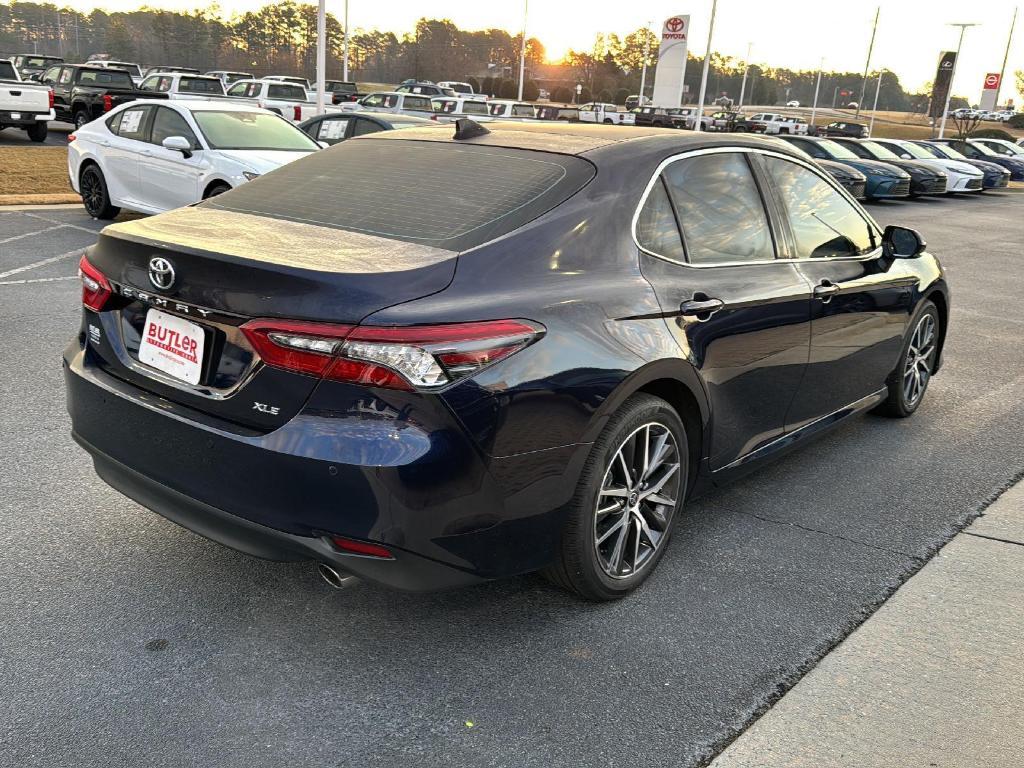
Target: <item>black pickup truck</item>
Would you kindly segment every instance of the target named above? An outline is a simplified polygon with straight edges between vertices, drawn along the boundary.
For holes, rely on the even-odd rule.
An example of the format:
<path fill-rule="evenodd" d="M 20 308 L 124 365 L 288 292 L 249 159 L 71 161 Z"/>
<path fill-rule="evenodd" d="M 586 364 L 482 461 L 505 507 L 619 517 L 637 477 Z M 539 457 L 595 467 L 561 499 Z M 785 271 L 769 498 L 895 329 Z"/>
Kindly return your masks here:
<path fill-rule="evenodd" d="M 64 64 L 48 68 L 39 81 L 51 87 L 54 94 L 54 107 L 57 119 L 73 123 L 78 128 L 121 104 L 141 98 L 150 99 L 166 98 L 167 94 L 138 90 L 127 71 L 82 65 Z"/>

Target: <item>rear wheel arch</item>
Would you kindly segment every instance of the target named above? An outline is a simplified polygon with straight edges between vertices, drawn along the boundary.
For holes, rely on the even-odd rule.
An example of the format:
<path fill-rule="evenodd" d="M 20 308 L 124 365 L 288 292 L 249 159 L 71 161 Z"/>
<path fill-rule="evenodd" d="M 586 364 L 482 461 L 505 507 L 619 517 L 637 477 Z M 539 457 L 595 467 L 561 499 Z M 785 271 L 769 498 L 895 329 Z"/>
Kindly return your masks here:
<path fill-rule="evenodd" d="M 923 297 L 921 301 L 930 300 L 935 304 L 939 314 L 939 336 L 937 344 L 937 349 L 936 364 L 933 372 L 938 370 L 941 366 L 942 354 L 947 333 L 949 312 L 949 305 L 947 296 L 943 291 L 936 287 Z"/>
<path fill-rule="evenodd" d="M 213 196 L 214 190 L 220 187 L 226 187 L 216 194 L 220 194 L 220 192 L 231 190 L 231 185 L 227 182 L 221 179 L 214 179 L 208 182 L 203 191 L 202 198 L 204 200 L 212 196 Z"/>

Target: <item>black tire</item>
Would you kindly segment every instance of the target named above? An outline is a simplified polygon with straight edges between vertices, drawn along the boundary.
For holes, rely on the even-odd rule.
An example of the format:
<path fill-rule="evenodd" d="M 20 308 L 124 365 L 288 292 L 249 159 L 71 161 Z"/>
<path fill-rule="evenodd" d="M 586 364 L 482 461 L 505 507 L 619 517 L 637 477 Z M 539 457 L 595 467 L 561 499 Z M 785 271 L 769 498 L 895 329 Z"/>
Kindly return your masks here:
<path fill-rule="evenodd" d="M 37 143 L 41 143 L 46 140 L 48 133 L 48 127 L 46 121 L 39 121 L 26 129 L 26 132 L 31 141 Z"/>
<path fill-rule="evenodd" d="M 203 199 L 207 199 L 221 194 L 230 190 L 231 188 L 229 185 L 221 183 L 222 184 L 217 184 L 209 188 L 204 195 Z"/>
<path fill-rule="evenodd" d="M 611 418 L 592 448 L 582 472 L 576 492 L 567 509 L 567 517 L 557 560 L 542 573 L 551 582 L 588 600 L 604 601 L 622 598 L 643 583 L 658 564 L 669 542 L 671 532 L 684 503 L 690 473 L 687 435 L 679 415 L 666 401 L 646 393 L 639 393 L 629 398 Z M 605 484 L 617 482 L 615 475 L 624 475 L 617 454 L 631 443 L 634 457 L 639 457 L 636 441 L 645 440 L 650 444 L 651 435 L 670 435 L 674 448 L 663 456 L 665 469 L 636 484 L 637 492 L 621 493 Z M 645 560 L 639 559 L 641 532 L 639 518 L 642 513 L 649 530 L 659 535 L 653 547 L 644 545 Z M 627 567 L 626 556 L 619 556 L 620 573 L 612 576 L 607 569 L 620 547 L 627 554 L 631 548 L 634 567 Z M 620 507 L 600 517 L 598 502 L 602 499 L 612 499 L 611 505 Z M 674 502 L 674 506 L 642 500 L 641 492 Z M 669 476 L 663 487 L 653 488 L 662 474 Z M 612 546 L 612 554 L 606 559 L 601 547 Z M 602 545 L 598 532 L 603 524 L 606 544 Z M 673 457 L 679 467 L 671 471 Z M 613 501 L 621 494 L 622 502 Z M 624 536 L 624 544 L 616 542 Z"/>
<path fill-rule="evenodd" d="M 739 133 L 744 133 L 748 132 L 748 128 L 744 126 L 739 126 L 735 127 L 734 132 Z"/>
<path fill-rule="evenodd" d="M 81 172 L 79 186 L 87 213 L 94 218 L 104 220 L 114 219 L 120 213 L 120 208 L 111 204 L 108 191 L 102 171 L 95 165 L 89 165 Z"/>
<path fill-rule="evenodd" d="M 886 382 L 888 393 L 887 399 L 875 409 L 876 413 L 895 418 L 905 418 L 911 416 L 923 402 L 937 358 L 939 341 L 942 329 L 942 321 L 936 306 L 930 299 L 922 302 L 909 324 L 897 367 L 890 375 Z M 930 325 L 931 329 L 930 339 L 925 346 L 925 354 L 921 354 L 922 349 L 916 346 L 918 331 Z M 914 378 L 920 383 L 919 391 L 915 391 Z"/>
<path fill-rule="evenodd" d="M 76 110 L 73 117 L 73 123 L 76 130 L 80 129 L 87 123 L 91 122 L 92 118 L 88 111 L 81 107 L 80 109 Z"/>
<path fill-rule="evenodd" d="M 602 121 L 606 124 L 612 124 L 613 121 L 610 119 L 608 118 L 606 118 Z"/>

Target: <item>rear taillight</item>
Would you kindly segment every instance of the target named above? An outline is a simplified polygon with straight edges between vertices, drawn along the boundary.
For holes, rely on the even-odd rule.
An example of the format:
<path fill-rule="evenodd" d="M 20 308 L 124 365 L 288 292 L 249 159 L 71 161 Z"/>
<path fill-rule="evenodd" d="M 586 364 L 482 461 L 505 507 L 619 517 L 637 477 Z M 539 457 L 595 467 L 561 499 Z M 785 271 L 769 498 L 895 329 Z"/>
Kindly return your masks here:
<path fill-rule="evenodd" d="M 502 320 L 426 326 L 380 327 L 335 325 L 297 321 L 255 320 L 244 324 L 241 329 L 264 363 L 270 366 L 335 380 L 396 389 L 438 389 L 468 376 L 519 351 L 543 335 L 544 327 L 524 320 Z"/>
<path fill-rule="evenodd" d="M 71 143 L 75 141 L 77 137 L 75 133 L 69 133 L 67 137 L 67 143 Z"/>
<path fill-rule="evenodd" d="M 54 108 L 55 100 L 54 93 L 52 89 L 48 89 L 48 94 L 49 108 L 52 109 Z"/>
<path fill-rule="evenodd" d="M 293 118 L 295 122 L 301 122 L 302 118 L 302 108 L 298 105 L 293 106 Z"/>
<path fill-rule="evenodd" d="M 112 109 L 113 105 L 113 99 L 109 94 L 105 94 L 102 98 L 103 102 L 103 111 L 108 112 Z"/>
<path fill-rule="evenodd" d="M 112 294 L 111 285 L 105 276 L 82 255 L 79 265 L 79 275 L 82 285 L 82 304 L 92 310 L 98 312 L 102 310 Z"/>

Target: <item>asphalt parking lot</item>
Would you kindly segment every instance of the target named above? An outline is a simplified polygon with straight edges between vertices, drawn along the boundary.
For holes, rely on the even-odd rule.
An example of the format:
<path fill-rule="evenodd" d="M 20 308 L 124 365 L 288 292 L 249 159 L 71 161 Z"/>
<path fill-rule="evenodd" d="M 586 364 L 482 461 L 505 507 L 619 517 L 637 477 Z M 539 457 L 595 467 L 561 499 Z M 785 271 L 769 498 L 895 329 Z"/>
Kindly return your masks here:
<path fill-rule="evenodd" d="M 913 419 L 861 418 L 744 480 L 691 503 L 658 572 L 632 597 L 614 604 L 583 604 L 533 576 L 435 595 L 405 595 L 364 585 L 339 593 L 323 584 L 312 565 L 264 563 L 206 541 L 123 498 L 96 478 L 86 454 L 71 441 L 63 400 L 59 352 L 79 326 L 77 255 L 101 227 L 79 209 L 0 210 L 0 434 L 0 607 L 0 756 L 11 766 L 395 766 L 691 766 L 703 764 L 845 636 L 1024 468 L 1024 309 L 1017 287 L 1024 283 L 1024 194 L 874 204 L 877 220 L 917 227 L 947 267 L 954 294 L 945 366 Z"/>
<path fill-rule="evenodd" d="M 39 143 L 32 142 L 24 130 L 13 128 L 6 128 L 0 131 L 0 147 L 9 146 L 27 147 L 46 146 L 67 146 L 67 136 L 73 129 L 72 124 L 50 121 L 46 141 Z"/>

